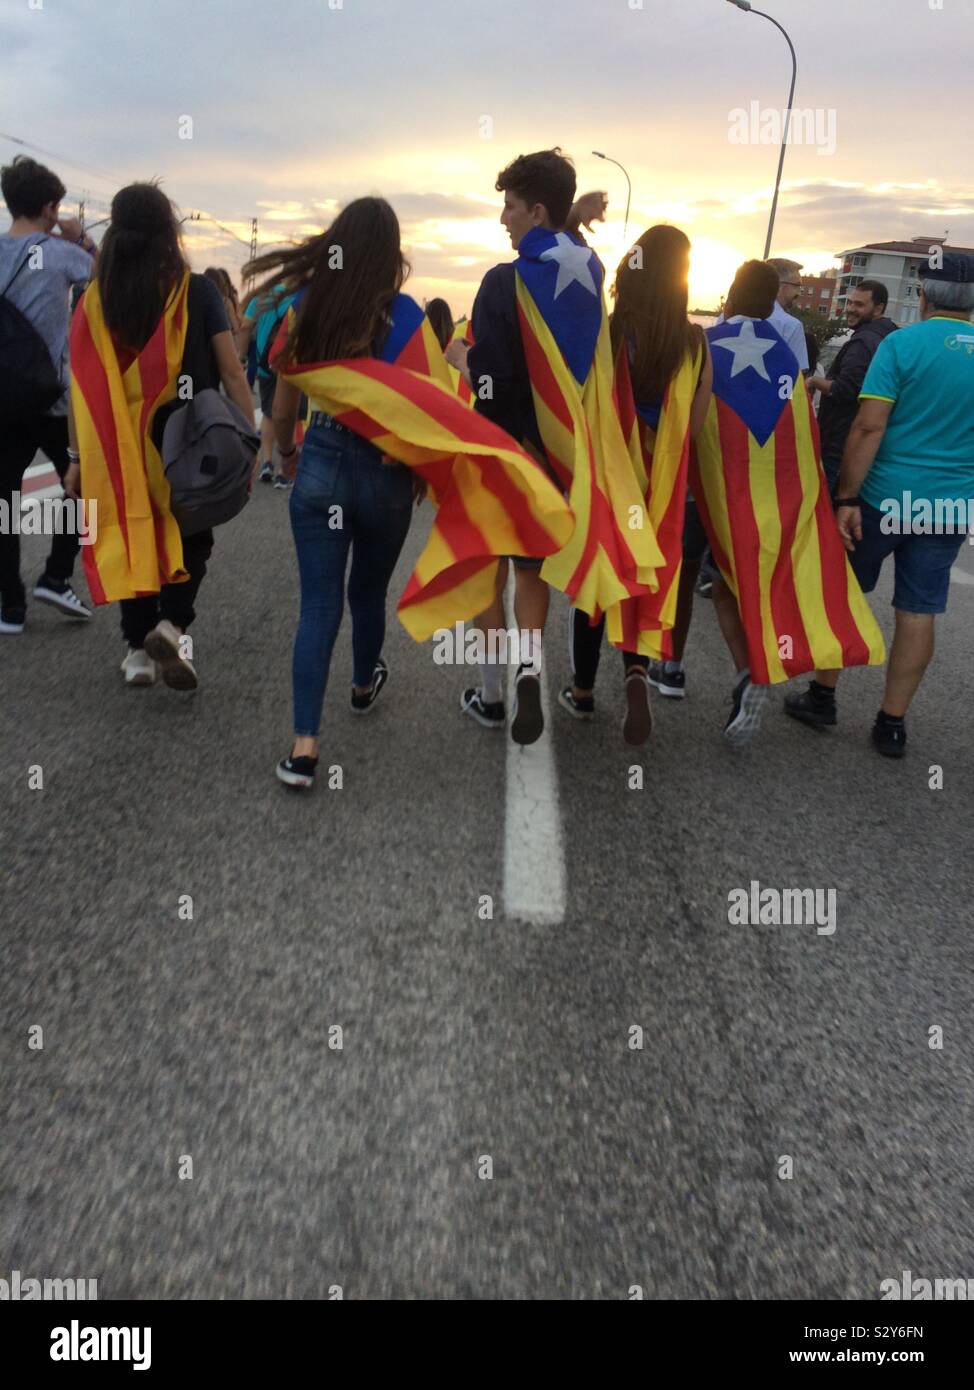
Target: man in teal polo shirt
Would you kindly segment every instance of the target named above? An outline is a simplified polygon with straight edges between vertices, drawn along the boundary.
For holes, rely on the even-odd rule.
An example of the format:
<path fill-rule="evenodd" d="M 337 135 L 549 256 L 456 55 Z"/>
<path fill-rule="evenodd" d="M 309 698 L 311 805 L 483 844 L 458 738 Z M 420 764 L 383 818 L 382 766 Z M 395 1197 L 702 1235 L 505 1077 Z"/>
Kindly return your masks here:
<path fill-rule="evenodd" d="M 885 558 L 894 555 L 895 633 L 887 667 L 885 695 L 872 732 L 873 744 L 885 756 L 902 757 L 906 747 L 905 715 L 934 652 L 934 616 L 946 610 L 951 570 L 968 531 L 974 531 L 974 327 L 969 323 L 974 305 L 974 257 L 937 247 L 925 272 L 920 301 L 921 320 L 882 340 L 862 384 L 859 410 L 846 443 L 835 503 L 837 524 L 863 592 L 874 589 Z M 805 692 L 785 697 L 786 713 L 819 730 L 836 723 L 835 688 L 839 671 L 818 671 Z"/>

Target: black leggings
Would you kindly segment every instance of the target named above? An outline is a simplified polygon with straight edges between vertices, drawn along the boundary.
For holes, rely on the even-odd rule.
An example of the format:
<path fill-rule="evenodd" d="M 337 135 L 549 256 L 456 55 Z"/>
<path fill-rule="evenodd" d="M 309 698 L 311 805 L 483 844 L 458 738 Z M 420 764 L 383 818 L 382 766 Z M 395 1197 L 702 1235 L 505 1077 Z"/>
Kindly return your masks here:
<path fill-rule="evenodd" d="M 53 464 L 62 482 L 68 465 L 68 417 L 47 415 L 3 426 L 3 437 L 0 443 L 0 496 L 10 509 L 13 504 L 13 494 L 21 489 L 24 472 L 40 449 Z M 25 602 L 25 589 L 20 574 L 20 535 L 5 528 L 0 533 L 0 593 L 8 607 L 22 607 Z M 54 533 L 45 569 L 46 577 L 65 582 L 71 578 L 79 548 L 79 538 L 72 532 L 63 531 Z"/>
<path fill-rule="evenodd" d="M 581 690 L 594 690 L 600 658 L 605 621 L 603 616 L 595 626 L 591 625 L 589 615 L 577 609 L 572 609 L 570 616 L 570 653 L 574 685 Z M 648 668 L 650 657 L 623 651 L 622 656 L 625 670 L 635 667 Z"/>

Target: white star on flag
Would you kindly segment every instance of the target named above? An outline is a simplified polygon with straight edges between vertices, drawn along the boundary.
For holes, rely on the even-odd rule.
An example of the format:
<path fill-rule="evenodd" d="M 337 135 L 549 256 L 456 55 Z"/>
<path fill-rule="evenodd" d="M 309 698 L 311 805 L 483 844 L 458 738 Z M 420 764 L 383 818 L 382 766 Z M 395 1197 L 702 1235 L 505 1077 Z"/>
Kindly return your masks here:
<path fill-rule="evenodd" d="M 753 367 L 764 380 L 771 382 L 763 359 L 776 345 L 775 341 L 758 338 L 754 331 L 754 322 L 746 318 L 741 325 L 739 336 L 712 340 L 712 346 L 720 346 L 733 353 L 734 359 L 731 370 L 731 379 L 749 367 Z"/>
<path fill-rule="evenodd" d="M 553 298 L 557 297 L 575 280 L 595 296 L 598 297 L 598 288 L 594 281 L 590 265 L 591 250 L 576 243 L 564 232 L 555 233 L 557 244 L 542 253 L 540 259 L 554 261 L 558 266 L 558 274 Z"/>

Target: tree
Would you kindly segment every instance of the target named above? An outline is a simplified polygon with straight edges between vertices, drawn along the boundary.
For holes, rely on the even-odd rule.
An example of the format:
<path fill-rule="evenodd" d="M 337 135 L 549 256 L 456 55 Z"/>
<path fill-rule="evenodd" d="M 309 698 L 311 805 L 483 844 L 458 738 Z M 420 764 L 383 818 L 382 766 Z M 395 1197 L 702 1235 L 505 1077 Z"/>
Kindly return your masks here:
<path fill-rule="evenodd" d="M 801 309 L 792 312 L 813 335 L 820 349 L 834 337 L 847 331 L 848 326 L 844 318 L 824 318 L 813 309 Z"/>

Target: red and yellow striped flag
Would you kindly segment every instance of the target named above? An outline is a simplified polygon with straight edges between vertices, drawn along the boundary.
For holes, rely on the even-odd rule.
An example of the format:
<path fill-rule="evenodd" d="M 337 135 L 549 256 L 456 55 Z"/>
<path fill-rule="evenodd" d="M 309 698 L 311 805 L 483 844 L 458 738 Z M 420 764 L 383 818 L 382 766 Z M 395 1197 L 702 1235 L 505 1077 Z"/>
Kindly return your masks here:
<path fill-rule="evenodd" d="M 595 618 L 627 597 L 658 588 L 657 570 L 665 561 L 653 531 L 620 422 L 615 396 L 608 322 L 602 297 L 602 268 L 594 254 L 571 234 L 534 228 L 521 240 L 515 268 L 518 316 L 539 431 L 553 472 L 566 491 L 577 522 L 568 543 L 542 565 L 541 577 L 570 596 L 574 605 Z"/>
<path fill-rule="evenodd" d="M 671 632 L 675 622 L 683 555 L 683 535 L 690 448 L 690 414 L 700 375 L 702 347 L 688 353 L 667 387 L 654 427 L 635 405 L 625 344 L 621 344 L 616 363 L 616 388 L 621 422 L 645 501 L 649 519 L 664 558 L 658 589 L 623 601 L 607 613 L 608 639 L 622 650 L 662 658 L 672 656 Z"/>
<path fill-rule="evenodd" d="M 84 571 L 93 601 L 98 604 L 158 593 L 163 584 L 185 580 L 181 535 L 169 505 L 170 491 L 159 452 L 152 441 L 152 427 L 158 408 L 175 398 L 187 331 L 188 270 L 170 297 L 158 326 L 144 348 L 123 367 L 104 320 L 97 278 L 89 285 L 73 318 L 70 344 L 71 396 L 81 459 L 81 491 L 87 505 L 97 503 L 94 544 L 82 548 Z"/>
<path fill-rule="evenodd" d="M 767 320 L 734 319 L 707 330 L 714 364 L 714 397 L 704 426 L 691 453 L 690 484 L 722 575 L 736 596 L 747 642 L 751 677 L 756 684 L 779 683 L 812 670 L 883 664 L 886 655 L 880 630 L 856 580 L 838 532 L 819 455 L 818 429 L 802 374 L 793 353 Z"/>
<path fill-rule="evenodd" d="M 391 457 L 412 468 L 428 483 L 436 509 L 431 533 L 397 607 L 401 621 L 413 637 L 422 642 L 438 630 L 478 616 L 489 606 L 495 592 L 498 557 L 507 555 L 548 556 L 561 548 L 575 526 L 569 506 L 540 466 L 501 429 L 462 403 L 451 389 L 442 352 L 424 314 L 409 297 L 401 294 L 393 307 L 393 328 L 382 354 L 395 353 L 396 361 L 361 358 L 310 365 L 279 363 L 280 374 L 309 396 L 314 410 L 324 411 Z M 406 360 L 426 368 L 417 371 L 403 365 Z"/>
<path fill-rule="evenodd" d="M 449 366 L 450 378 L 454 389 L 461 400 L 472 405 L 473 394 L 470 386 L 463 374 L 456 368 Z M 466 317 L 456 322 L 451 341 L 461 341 L 469 347 L 473 345 L 472 321 Z"/>

